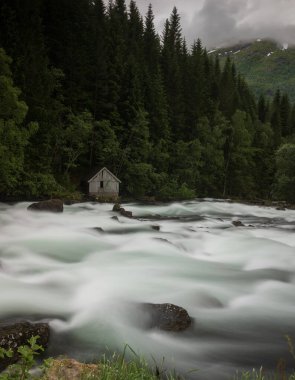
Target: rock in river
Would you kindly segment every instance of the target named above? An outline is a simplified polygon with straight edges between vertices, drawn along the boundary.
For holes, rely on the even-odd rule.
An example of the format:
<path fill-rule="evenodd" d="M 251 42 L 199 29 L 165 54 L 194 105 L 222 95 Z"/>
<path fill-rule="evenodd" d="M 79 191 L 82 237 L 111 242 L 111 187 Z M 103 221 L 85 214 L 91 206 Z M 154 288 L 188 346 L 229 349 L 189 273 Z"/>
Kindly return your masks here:
<path fill-rule="evenodd" d="M 116 203 L 113 207 L 112 211 L 117 212 L 118 212 L 123 216 L 129 218 L 133 218 L 132 212 L 127 210 L 124 209 L 126 208 L 120 207 L 122 206 L 118 203 Z"/>
<path fill-rule="evenodd" d="M 177 332 L 185 330 L 191 326 L 192 320 L 188 313 L 184 308 L 168 303 L 160 304 L 144 303 L 140 305 L 144 313 L 148 313 L 148 328 L 156 328 L 167 331 Z"/>
<path fill-rule="evenodd" d="M 39 336 L 37 343 L 44 348 L 46 348 L 48 344 L 50 332 L 49 325 L 46 323 L 37 323 L 33 324 L 28 322 L 20 322 L 12 324 L 7 324 L 2 322 L 0 325 L 0 347 L 5 349 L 9 349 L 11 348 L 14 352 L 13 356 L 9 358 L 0 359 L 0 372 L 4 369 L 9 365 L 16 362 L 18 358 L 17 348 L 22 345 L 27 345 L 30 338 L 34 336 Z"/>
<path fill-rule="evenodd" d="M 29 206 L 28 205 L 28 210 L 41 211 L 55 212 L 56 213 L 63 212 L 63 203 L 61 200 L 57 199 L 52 199 L 50 200 L 42 201 L 34 203 Z"/>
<path fill-rule="evenodd" d="M 236 227 L 241 227 L 245 226 L 240 220 L 236 220 L 231 223 Z"/>

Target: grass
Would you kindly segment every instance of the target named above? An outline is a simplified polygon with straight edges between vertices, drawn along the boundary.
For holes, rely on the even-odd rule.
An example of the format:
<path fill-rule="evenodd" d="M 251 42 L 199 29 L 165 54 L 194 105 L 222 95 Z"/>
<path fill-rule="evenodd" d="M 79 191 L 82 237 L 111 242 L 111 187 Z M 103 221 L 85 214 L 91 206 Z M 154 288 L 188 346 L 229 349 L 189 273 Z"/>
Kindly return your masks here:
<path fill-rule="evenodd" d="M 184 380 L 184 378 L 174 373 L 168 372 L 164 367 L 164 362 L 159 365 L 155 364 L 153 368 L 146 362 L 144 358 L 140 357 L 134 352 L 130 346 L 126 345 L 123 354 L 118 354 L 114 353 L 110 358 L 103 356 L 101 360 L 96 364 L 83 364 L 71 359 L 52 359 L 40 380 L 67 380 L 70 378 L 74 380 L 160 380 Z M 127 350 L 131 351 L 132 356 L 132 360 L 127 360 L 126 357 Z"/>
<path fill-rule="evenodd" d="M 268 374 L 261 368 L 259 371 L 254 369 L 251 371 L 246 371 L 236 375 L 233 380 L 295 380 L 295 373 L 288 375 L 283 371 L 279 371 L 275 374 Z"/>

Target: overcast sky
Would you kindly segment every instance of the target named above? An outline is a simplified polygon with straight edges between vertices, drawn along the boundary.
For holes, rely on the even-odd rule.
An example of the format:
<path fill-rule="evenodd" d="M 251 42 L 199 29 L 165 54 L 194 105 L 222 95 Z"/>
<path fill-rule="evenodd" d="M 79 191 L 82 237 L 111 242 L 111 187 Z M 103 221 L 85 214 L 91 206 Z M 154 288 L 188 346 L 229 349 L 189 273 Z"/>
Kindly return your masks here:
<path fill-rule="evenodd" d="M 203 43 L 207 48 L 211 48 L 238 42 L 242 40 L 247 40 L 255 38 L 273 38 L 283 43 L 295 44 L 295 0 L 136 0 L 140 11 L 145 15 L 149 3 L 152 3 L 155 16 L 155 23 L 159 32 L 162 32 L 163 25 L 166 18 L 168 18 L 175 4 L 181 16 L 183 33 L 189 43 L 198 37 L 202 39 Z"/>

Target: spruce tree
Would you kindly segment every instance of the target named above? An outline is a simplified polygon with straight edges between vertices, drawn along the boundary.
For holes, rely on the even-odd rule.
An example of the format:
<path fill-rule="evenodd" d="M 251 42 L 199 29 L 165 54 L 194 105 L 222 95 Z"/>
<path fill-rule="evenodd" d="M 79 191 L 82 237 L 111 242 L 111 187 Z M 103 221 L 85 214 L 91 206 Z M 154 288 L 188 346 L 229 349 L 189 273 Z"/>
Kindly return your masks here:
<path fill-rule="evenodd" d="M 182 41 L 180 21 L 180 17 L 177 11 L 176 7 L 174 7 L 169 20 L 166 21 L 163 37 L 162 58 L 162 70 L 168 105 L 168 111 L 169 123 L 171 127 L 171 131 L 174 139 L 182 139 L 184 134 L 185 114 L 183 98 L 182 77 L 181 69 L 180 65 L 182 53 Z"/>
<path fill-rule="evenodd" d="M 281 129 L 282 133 L 282 137 L 285 137 L 291 134 L 291 106 L 288 95 L 287 94 L 283 94 L 281 98 L 280 107 L 279 106 L 280 115 Z"/>
<path fill-rule="evenodd" d="M 160 64 L 161 57 L 159 36 L 156 33 L 154 25 L 154 17 L 151 4 L 149 7 L 145 20 L 145 24 L 143 37 L 144 45 L 144 64 L 143 69 L 144 76 L 143 80 L 144 96 L 144 106 L 148 113 L 150 122 L 150 132 L 151 140 L 157 143 L 160 139 L 169 140 L 169 127 L 166 97 L 164 91 L 162 75 Z"/>

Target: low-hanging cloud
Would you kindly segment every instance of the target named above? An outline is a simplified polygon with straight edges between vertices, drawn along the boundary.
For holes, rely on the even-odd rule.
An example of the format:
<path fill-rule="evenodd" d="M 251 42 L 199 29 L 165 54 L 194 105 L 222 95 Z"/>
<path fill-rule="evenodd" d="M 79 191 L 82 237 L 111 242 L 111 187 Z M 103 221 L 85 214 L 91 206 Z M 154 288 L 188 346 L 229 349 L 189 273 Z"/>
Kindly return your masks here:
<path fill-rule="evenodd" d="M 271 38 L 283 43 L 287 43 L 295 46 L 295 0 L 137 0 L 137 3 L 142 13 L 145 14 L 149 3 L 152 3 L 155 16 L 155 23 L 158 30 L 161 33 L 165 19 L 168 18 L 174 6 L 176 6 L 181 16 L 183 33 L 190 44 L 196 39 L 200 37 L 206 47 L 210 48 L 217 47 L 257 38 Z"/>

